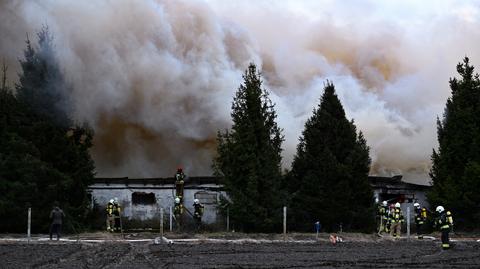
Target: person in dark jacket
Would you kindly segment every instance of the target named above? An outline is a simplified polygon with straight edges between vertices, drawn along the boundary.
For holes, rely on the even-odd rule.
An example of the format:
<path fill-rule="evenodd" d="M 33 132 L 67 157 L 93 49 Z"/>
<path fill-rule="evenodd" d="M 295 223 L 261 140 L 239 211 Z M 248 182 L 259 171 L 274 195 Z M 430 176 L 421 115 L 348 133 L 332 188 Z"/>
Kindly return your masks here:
<path fill-rule="evenodd" d="M 52 234 L 56 232 L 57 240 L 61 239 L 60 238 L 62 223 L 62 221 L 65 216 L 64 212 L 59 208 L 58 202 L 55 202 L 52 210 L 50 213 L 50 218 L 52 222 L 50 229 L 50 240 L 52 240 Z"/>

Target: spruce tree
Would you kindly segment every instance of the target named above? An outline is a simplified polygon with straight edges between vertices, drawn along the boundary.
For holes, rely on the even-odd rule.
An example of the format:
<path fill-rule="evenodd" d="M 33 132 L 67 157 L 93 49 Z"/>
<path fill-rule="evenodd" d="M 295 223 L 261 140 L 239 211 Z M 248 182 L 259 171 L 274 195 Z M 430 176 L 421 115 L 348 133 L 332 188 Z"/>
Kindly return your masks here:
<path fill-rule="evenodd" d="M 261 73 L 257 73 L 255 64 L 250 64 L 243 77 L 245 82 L 239 87 L 233 102 L 231 115 L 233 122 L 232 130 L 218 133 L 218 139 L 217 156 L 214 160 L 214 168 L 217 174 L 223 176 L 225 186 L 230 202 L 230 216 L 235 226 L 247 232 L 256 231 L 272 231 L 280 226 L 282 201 L 280 192 L 281 174 L 281 145 L 284 139 L 276 122 L 276 112 L 266 90 L 262 89 Z"/>
<path fill-rule="evenodd" d="M 24 52 L 24 60 L 20 60 L 22 71 L 19 77 L 19 83 L 17 86 L 17 96 L 20 101 L 26 104 L 37 114 L 63 127 L 70 127 L 72 123 L 69 117 L 69 102 L 68 98 L 70 91 L 68 84 L 65 81 L 56 58 L 53 41 L 53 37 L 46 25 L 37 33 L 38 43 L 38 48 L 34 49 L 28 37 L 26 41 L 27 46 Z"/>
<path fill-rule="evenodd" d="M 447 210 L 451 210 L 455 218 L 457 227 L 470 228 L 478 228 L 480 220 L 480 119 L 480 84 L 479 75 L 474 73 L 474 67 L 469 63 L 469 59 L 465 57 L 462 63 L 457 64 L 457 68 L 460 78 L 453 78 L 449 80 L 452 96 L 447 101 L 442 120 L 437 119 L 437 135 L 439 146 L 438 150 L 433 150 L 432 157 L 432 167 L 430 173 L 433 185 L 428 195 L 429 204 L 434 208 L 439 205 L 444 206 Z"/>
<path fill-rule="evenodd" d="M 341 224 L 344 229 L 359 230 L 368 230 L 372 227 L 374 219 L 373 212 L 373 194 L 368 180 L 368 176 L 370 164 L 369 149 L 361 131 L 358 135 L 353 121 L 348 121 L 340 101 L 336 95 L 334 85 L 327 81 L 320 104 L 313 112 L 313 116 L 307 121 L 299 143 L 287 184 L 291 195 L 292 218 L 290 222 L 293 223 L 292 228 L 298 230 L 312 230 L 314 222 L 319 221 L 326 230 L 337 230 Z"/>
<path fill-rule="evenodd" d="M 70 88 L 64 80 L 55 56 L 51 35 L 45 26 L 38 34 L 38 47 L 34 48 L 27 38 L 24 58 L 20 61 L 22 69 L 19 82 L 16 86 L 17 92 L 16 97 L 8 90 L 2 90 L 0 100 L 2 104 L 9 104 L 1 107 L 0 152 L 0 189 L 5 195 L 0 197 L 0 218 L 9 221 L 1 223 L 0 229 L 4 231 L 13 231 L 21 227 L 17 223 L 23 223 L 27 205 L 31 206 L 33 211 L 32 220 L 34 232 L 46 231 L 49 224 L 48 214 L 54 202 L 58 201 L 67 214 L 67 229 L 72 228 L 70 224 L 83 222 L 88 212 L 87 186 L 93 182 L 94 166 L 88 150 L 92 145 L 93 133 L 87 125 L 74 125 L 68 110 Z"/>

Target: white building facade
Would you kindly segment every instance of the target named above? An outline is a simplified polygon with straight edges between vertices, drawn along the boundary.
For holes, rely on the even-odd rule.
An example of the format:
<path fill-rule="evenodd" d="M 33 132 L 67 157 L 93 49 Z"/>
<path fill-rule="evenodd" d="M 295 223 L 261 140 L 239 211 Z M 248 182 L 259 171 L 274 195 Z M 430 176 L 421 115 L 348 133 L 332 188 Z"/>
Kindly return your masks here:
<path fill-rule="evenodd" d="M 174 206 L 175 187 L 173 178 L 144 178 L 140 179 L 126 178 L 97 178 L 94 183 L 89 188 L 89 192 L 92 198 L 92 206 L 95 202 L 100 208 L 105 208 L 109 200 L 117 198 L 122 208 L 122 216 L 128 219 L 133 219 L 144 221 L 154 219 L 159 219 L 160 213 L 162 207 L 167 217 Z M 193 214 L 194 211 L 193 204 L 194 199 L 198 199 L 204 206 L 204 213 L 202 218 L 202 222 L 209 224 L 219 221 L 219 207 L 221 195 L 225 195 L 223 190 L 223 186 L 217 183 L 215 177 L 194 177 L 185 179 L 183 204 L 186 210 L 185 215 Z"/>

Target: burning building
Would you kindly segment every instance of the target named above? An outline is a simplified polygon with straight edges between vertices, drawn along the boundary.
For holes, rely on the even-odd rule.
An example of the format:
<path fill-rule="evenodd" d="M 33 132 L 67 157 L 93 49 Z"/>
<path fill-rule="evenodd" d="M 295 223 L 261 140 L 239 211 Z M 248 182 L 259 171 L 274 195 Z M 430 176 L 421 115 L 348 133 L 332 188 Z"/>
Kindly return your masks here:
<path fill-rule="evenodd" d="M 123 216 L 129 219 L 133 219 L 143 221 L 154 219 L 158 219 L 160 214 L 160 208 L 163 208 L 168 216 L 172 207 L 174 206 L 175 190 L 175 180 L 173 177 L 169 178 L 132 178 L 124 177 L 122 178 L 97 178 L 94 183 L 88 188 L 92 198 L 92 206 L 95 202 L 101 207 L 107 204 L 110 199 L 117 197 L 123 209 Z M 184 198 L 183 202 L 186 209 L 187 216 L 193 212 L 193 200 L 198 199 L 205 207 L 202 221 L 207 224 L 222 223 L 226 220 L 221 216 L 219 208 L 221 197 L 227 197 L 220 178 L 214 177 L 190 177 L 185 181 L 184 192 Z M 429 207 L 426 198 L 426 191 L 430 188 L 429 186 L 410 183 L 402 181 L 402 176 L 385 177 L 373 176 L 368 176 L 374 193 L 374 197 L 381 201 L 385 200 L 391 203 L 400 202 L 405 213 L 407 207 L 412 207 L 414 202 L 418 202 L 424 206 Z M 413 211 L 410 217 L 413 218 Z"/>

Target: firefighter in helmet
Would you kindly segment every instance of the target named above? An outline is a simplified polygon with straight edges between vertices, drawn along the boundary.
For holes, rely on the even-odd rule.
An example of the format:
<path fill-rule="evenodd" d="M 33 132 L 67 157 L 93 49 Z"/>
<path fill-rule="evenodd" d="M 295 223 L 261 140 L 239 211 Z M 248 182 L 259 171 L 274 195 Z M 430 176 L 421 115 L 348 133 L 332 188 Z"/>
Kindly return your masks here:
<path fill-rule="evenodd" d="M 121 231 L 121 207 L 120 205 L 117 197 L 116 196 L 113 200 L 113 206 L 114 224 L 114 231 Z"/>
<path fill-rule="evenodd" d="M 424 226 L 426 222 L 427 218 L 427 214 L 426 209 L 425 207 L 421 207 L 419 203 L 415 201 L 414 206 L 414 216 L 416 227 L 417 238 L 419 239 L 423 239 Z"/>
<path fill-rule="evenodd" d="M 175 176 L 174 175 L 175 179 L 176 197 L 178 197 L 182 203 L 183 200 L 184 194 L 184 183 L 186 176 L 183 171 L 182 167 L 178 167 Z"/>
<path fill-rule="evenodd" d="M 388 229 L 387 226 L 389 210 L 388 206 L 387 201 L 384 201 L 379 205 L 377 214 L 378 214 L 380 222 L 379 221 L 378 234 L 380 234 L 383 232 L 384 232 L 388 233 Z"/>
<path fill-rule="evenodd" d="M 194 205 L 193 203 L 194 211 L 194 218 L 198 229 L 201 223 L 202 216 L 203 216 L 204 209 L 204 205 L 199 202 L 199 199 L 194 199 Z"/>
<path fill-rule="evenodd" d="M 449 237 L 449 233 L 453 226 L 453 219 L 452 215 L 450 211 L 445 211 L 444 207 L 442 206 L 437 206 L 436 211 L 438 215 L 435 221 L 435 226 L 439 228 L 441 232 L 442 248 L 443 249 L 445 250 L 450 249 Z"/>
<path fill-rule="evenodd" d="M 181 199 L 178 197 L 176 197 L 174 201 L 174 213 L 175 217 L 177 220 L 178 221 L 180 217 L 183 213 L 183 205 L 181 203 Z"/>
<path fill-rule="evenodd" d="M 114 199 L 110 199 L 106 207 L 106 214 L 107 218 L 106 219 L 106 223 L 107 231 L 112 232 L 113 232 L 114 228 L 114 216 L 113 212 L 114 208 Z"/>
<path fill-rule="evenodd" d="M 401 210 L 401 206 L 399 202 L 398 201 L 395 205 L 395 207 L 391 213 L 391 235 L 394 237 L 400 237 L 402 224 L 404 222 L 404 218 Z"/>

